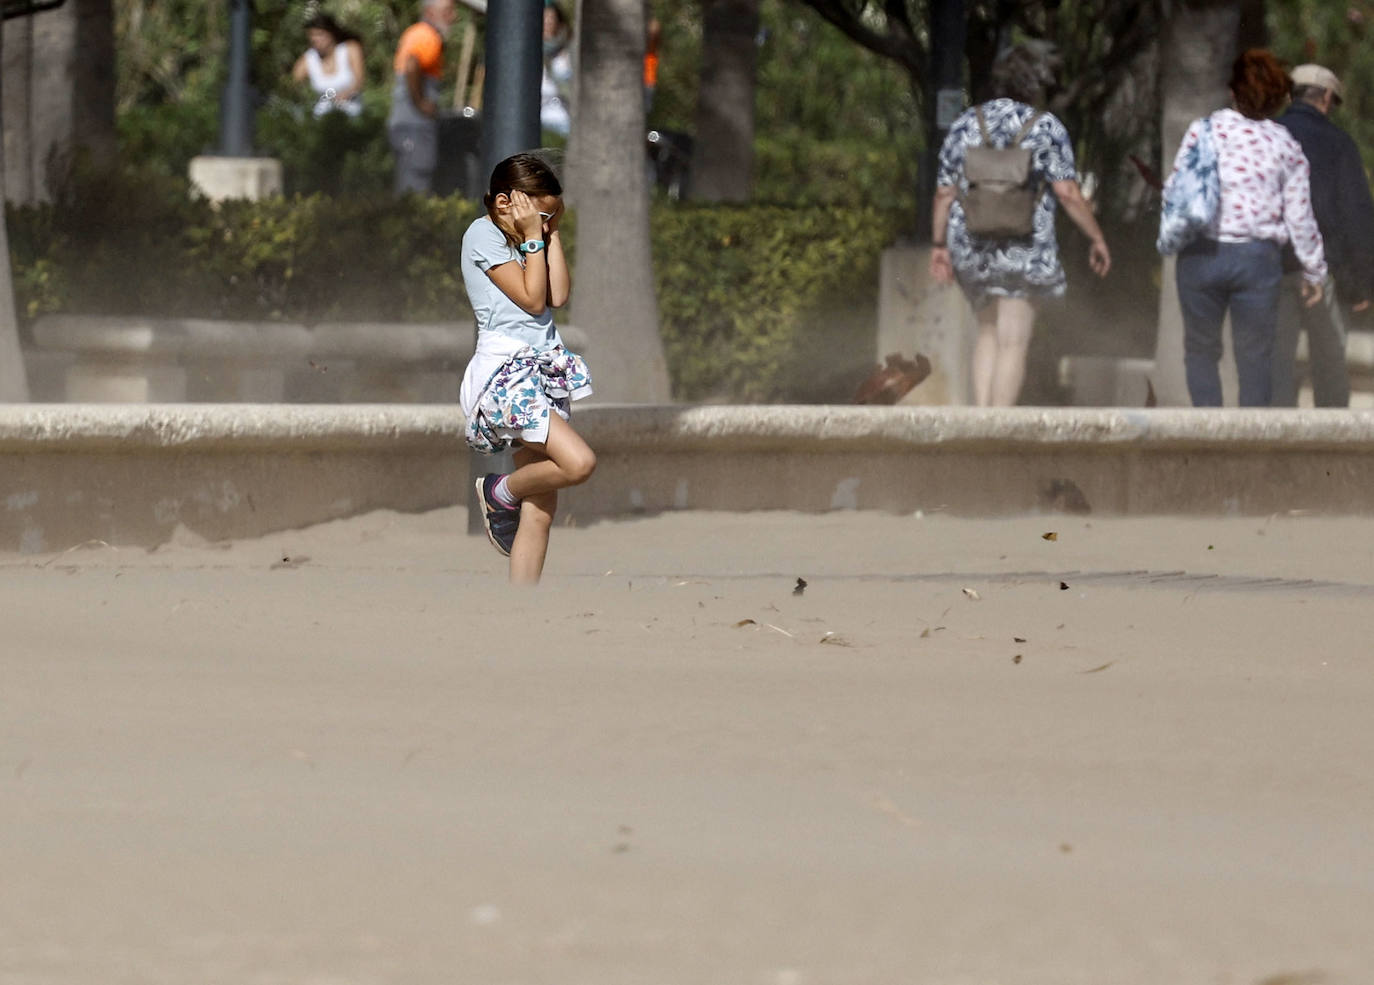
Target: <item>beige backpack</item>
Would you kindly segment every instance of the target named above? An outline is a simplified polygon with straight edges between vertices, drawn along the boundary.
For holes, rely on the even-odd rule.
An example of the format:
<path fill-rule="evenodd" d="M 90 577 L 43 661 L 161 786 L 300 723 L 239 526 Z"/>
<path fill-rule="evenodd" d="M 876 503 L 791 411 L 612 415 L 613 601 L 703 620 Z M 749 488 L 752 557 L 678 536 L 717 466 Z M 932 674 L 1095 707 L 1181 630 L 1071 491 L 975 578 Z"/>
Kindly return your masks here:
<path fill-rule="evenodd" d="M 1035 111 L 1006 148 L 992 147 L 981 105 L 976 111 L 984 145 L 966 148 L 965 171 L 968 187 L 961 199 L 967 230 L 974 239 L 1002 240 L 1029 237 L 1033 230 L 1033 219 L 1039 187 L 1033 180 L 1031 150 L 1019 146 L 1043 112 Z"/>

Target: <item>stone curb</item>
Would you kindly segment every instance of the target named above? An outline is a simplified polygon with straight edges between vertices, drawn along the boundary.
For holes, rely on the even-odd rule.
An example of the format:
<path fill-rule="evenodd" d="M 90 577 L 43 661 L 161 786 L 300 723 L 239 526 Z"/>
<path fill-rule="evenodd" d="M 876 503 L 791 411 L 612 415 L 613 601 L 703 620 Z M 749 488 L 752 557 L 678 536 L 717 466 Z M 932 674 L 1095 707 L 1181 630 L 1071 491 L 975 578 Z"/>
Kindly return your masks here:
<path fill-rule="evenodd" d="M 705 450 L 735 451 L 805 449 L 811 452 L 1030 446 L 1035 447 L 1130 446 L 1166 449 L 1202 448 L 1233 449 L 1282 448 L 1374 453 L 1374 411 L 1031 408 L 1010 409 L 813 406 L 640 406 L 605 404 L 576 407 L 575 420 L 587 440 L 606 449 Z M 46 444 L 58 448 L 181 448 L 219 445 L 265 447 L 284 442 L 312 447 L 375 446 L 398 442 L 462 442 L 463 416 L 457 405 L 111 404 L 53 404 L 49 405 L 0 405 L 0 449 L 36 451 Z"/>
<path fill-rule="evenodd" d="M 122 404 L 55 404 L 47 405 L 0 405 L 0 452 L 178 450 L 222 448 L 297 451 L 331 448 L 366 450 L 421 444 L 452 443 L 455 453 L 465 453 L 462 412 L 455 406 L 435 405 Z"/>
<path fill-rule="evenodd" d="M 622 448 L 751 450 L 799 448 L 846 451 L 1029 446 L 1038 447 L 1129 446 L 1168 449 L 1203 448 L 1233 449 L 1280 448 L 1363 450 L 1374 452 L 1374 411 L 1320 410 L 1041 408 L 984 409 L 963 407 L 740 406 L 638 407 L 604 405 L 579 412 L 580 429 L 592 442 Z"/>

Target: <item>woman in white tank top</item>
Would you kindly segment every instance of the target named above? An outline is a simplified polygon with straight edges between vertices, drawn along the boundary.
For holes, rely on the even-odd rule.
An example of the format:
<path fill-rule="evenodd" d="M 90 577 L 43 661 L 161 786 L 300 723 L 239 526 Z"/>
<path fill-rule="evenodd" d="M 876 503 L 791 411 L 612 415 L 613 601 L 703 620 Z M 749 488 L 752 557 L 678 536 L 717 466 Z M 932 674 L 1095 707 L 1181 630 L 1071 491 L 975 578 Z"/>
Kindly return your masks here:
<path fill-rule="evenodd" d="M 292 72 L 293 78 L 301 82 L 308 81 L 318 97 L 314 107 L 316 117 L 338 110 L 350 116 L 360 115 L 362 108 L 360 95 L 364 78 L 363 58 L 360 41 L 356 36 L 343 28 L 327 14 L 318 13 L 305 24 L 310 48 L 297 60 Z"/>

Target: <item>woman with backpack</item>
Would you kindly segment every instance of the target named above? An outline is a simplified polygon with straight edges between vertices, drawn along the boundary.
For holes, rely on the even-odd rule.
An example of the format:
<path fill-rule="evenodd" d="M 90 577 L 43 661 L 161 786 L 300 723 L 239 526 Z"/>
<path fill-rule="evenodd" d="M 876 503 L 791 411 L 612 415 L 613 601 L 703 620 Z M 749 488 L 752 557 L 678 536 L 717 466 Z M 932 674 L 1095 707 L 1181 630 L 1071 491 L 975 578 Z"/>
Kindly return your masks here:
<path fill-rule="evenodd" d="M 941 149 L 933 209 L 931 275 L 938 283 L 960 283 L 975 313 L 979 327 L 973 355 L 973 393 L 977 406 L 1015 406 L 1022 385 L 1037 300 L 1064 294 L 1066 277 L 1059 261 L 1054 219 L 1057 202 L 1090 241 L 1089 265 L 1099 277 L 1107 275 L 1111 262 L 1107 244 L 1077 181 L 1071 141 L 1063 124 L 1052 114 L 1036 109 L 1050 80 L 1046 56 L 1020 44 L 1001 55 L 992 69 L 993 99 L 964 112 L 952 126 Z"/>

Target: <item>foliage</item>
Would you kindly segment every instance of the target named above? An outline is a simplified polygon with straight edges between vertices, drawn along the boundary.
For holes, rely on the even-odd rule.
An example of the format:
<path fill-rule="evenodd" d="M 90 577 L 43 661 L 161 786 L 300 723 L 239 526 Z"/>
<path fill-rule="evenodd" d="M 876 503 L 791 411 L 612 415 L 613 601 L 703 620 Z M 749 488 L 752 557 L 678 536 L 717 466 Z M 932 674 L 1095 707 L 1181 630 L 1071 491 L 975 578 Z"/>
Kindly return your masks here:
<path fill-rule="evenodd" d="M 684 399 L 725 398 L 761 401 L 784 399 L 806 402 L 852 399 L 855 383 L 870 367 L 878 266 L 881 250 L 893 238 L 895 215 L 872 209 L 715 205 L 662 210 L 655 216 L 654 241 L 662 335 L 677 398 Z"/>
<path fill-rule="evenodd" d="M 9 210 L 17 308 L 30 317 L 50 311 L 264 320 L 443 320 L 470 317 L 458 265 L 461 234 L 481 206 L 458 199 L 380 197 L 332 199 L 322 196 L 226 202 L 217 206 L 192 195 L 184 179 L 169 179 L 144 170 L 120 173 L 83 172 L 49 205 Z"/>
<path fill-rule="evenodd" d="M 856 45 L 797 0 L 762 0 L 755 104 L 756 164 L 756 200 L 771 203 L 883 203 L 909 209 L 914 207 L 915 170 L 922 138 L 915 99 L 899 67 Z M 649 121 L 656 128 L 690 133 L 694 131 L 701 34 L 701 8 L 697 0 L 656 0 L 655 11 L 663 25 L 659 84 Z"/>
<path fill-rule="evenodd" d="M 1345 100 L 1333 115 L 1333 120 L 1350 133 L 1362 150 L 1367 170 L 1374 167 L 1374 50 L 1369 43 L 1374 36 L 1374 2 L 1364 1 L 1347 4 L 1299 3 L 1269 5 L 1268 24 L 1274 53 L 1291 65 L 1315 62 L 1330 68 L 1341 79 L 1345 89 Z"/>
<path fill-rule="evenodd" d="M 1141 98 L 1152 86 L 1149 55 L 1161 22 L 1161 0 L 968 0 L 965 25 L 966 89 L 973 100 L 986 99 L 989 74 L 996 55 L 1007 45 L 1028 39 L 1049 42 L 1059 64 L 1059 89 L 1050 94 L 1049 108 L 1063 118 L 1078 143 L 1081 170 L 1097 174 L 1106 193 L 1101 198 L 1119 209 L 1139 188 L 1120 188 L 1121 179 L 1137 187 L 1140 179 L 1126 169 L 1126 153 L 1140 150 L 1142 127 L 1149 133 L 1156 128 L 1152 94 Z M 931 58 L 928 23 L 933 0 L 801 0 L 854 43 L 898 67 L 915 104 L 922 104 Z M 921 115 L 912 117 L 911 131 L 924 131 L 924 105 L 918 105 Z"/>
<path fill-rule="evenodd" d="M 140 163 L 146 169 L 165 177 L 186 176 L 191 159 L 213 148 L 218 140 L 218 102 L 188 101 L 154 106 L 139 104 L 123 112 L 116 121 L 122 160 Z"/>
<path fill-rule="evenodd" d="M 258 114 L 258 144 L 267 153 L 282 161 L 286 195 L 322 194 L 337 197 L 367 197 L 386 193 L 391 188 L 393 164 L 386 134 L 386 109 L 373 104 L 365 105 L 363 114 L 355 118 L 337 112 L 318 117 L 298 103 L 274 97 Z"/>
<path fill-rule="evenodd" d="M 18 308 L 28 319 L 53 311 L 312 323 L 323 320 L 466 321 L 471 318 L 459 267 L 461 236 L 481 205 L 455 198 L 329 198 L 323 195 L 211 204 L 190 194 L 186 182 L 142 171 L 111 174 L 85 171 L 52 204 L 10 209 L 8 218 Z M 678 397 L 689 399 L 720 397 L 749 400 L 849 400 L 856 382 L 869 368 L 879 254 L 893 234 L 894 214 L 871 209 L 659 205 L 653 216 L 653 246 L 664 341 Z M 564 225 L 575 269 L 575 213 Z"/>
<path fill-rule="evenodd" d="M 282 159 L 289 192 L 348 194 L 380 192 L 390 185 L 391 161 L 383 124 L 389 105 L 394 48 L 401 32 L 419 16 L 417 0 L 336 0 L 323 4 L 313 1 L 302 4 L 256 4 L 253 19 L 253 77 L 257 91 L 256 140 L 260 152 Z M 165 175 L 186 175 L 191 157 L 211 151 L 218 142 L 219 103 L 226 73 L 228 8 L 226 0 L 115 0 L 117 126 L 123 159 Z M 291 79 L 291 68 L 307 47 L 303 24 L 318 10 L 326 9 L 344 28 L 357 34 L 363 47 L 366 79 L 363 119 L 353 121 L 330 116 L 318 122 L 309 113 L 314 98 L 306 86 Z M 467 31 L 475 31 L 479 52 L 481 19 L 462 6 L 451 36 L 456 49 Z"/>
<path fill-rule="evenodd" d="M 915 99 L 898 66 L 858 46 L 797 0 L 762 0 L 756 112 L 758 198 L 772 202 L 887 202 L 896 194 L 901 208 L 912 209 L 921 131 Z M 261 95 L 256 119 L 258 148 L 283 161 L 288 193 L 346 195 L 379 193 L 389 185 L 392 163 L 383 125 L 390 97 L 391 59 L 398 36 L 415 19 L 415 0 L 331 0 L 327 4 L 257 4 L 253 19 L 254 79 Z M 123 159 L 170 176 L 187 174 L 190 159 L 217 145 L 219 104 L 225 69 L 228 9 L 226 0 L 115 0 L 117 64 L 116 107 Z M 362 39 L 368 83 L 362 120 L 312 119 L 310 93 L 290 79 L 290 69 L 305 47 L 303 24 L 321 6 Z M 694 0 L 656 0 L 655 12 L 664 25 L 660 80 L 649 122 L 655 127 L 689 133 L 694 130 L 700 42 L 700 4 Z M 463 6 L 451 36 L 450 69 L 456 64 L 465 32 L 475 30 L 480 60 L 482 19 Z"/>
<path fill-rule="evenodd" d="M 896 142 L 886 144 L 838 140 L 820 143 L 797 131 L 782 131 L 756 138 L 756 200 L 762 203 L 865 207 L 879 207 L 903 213 L 909 226 L 915 207 L 916 186 L 914 172 L 918 154 L 905 152 Z"/>
<path fill-rule="evenodd" d="M 138 106 L 175 105 L 215 102 L 225 54 L 228 11 L 226 0 L 114 0 L 113 7 L 116 57 L 115 109 L 119 116 Z"/>

